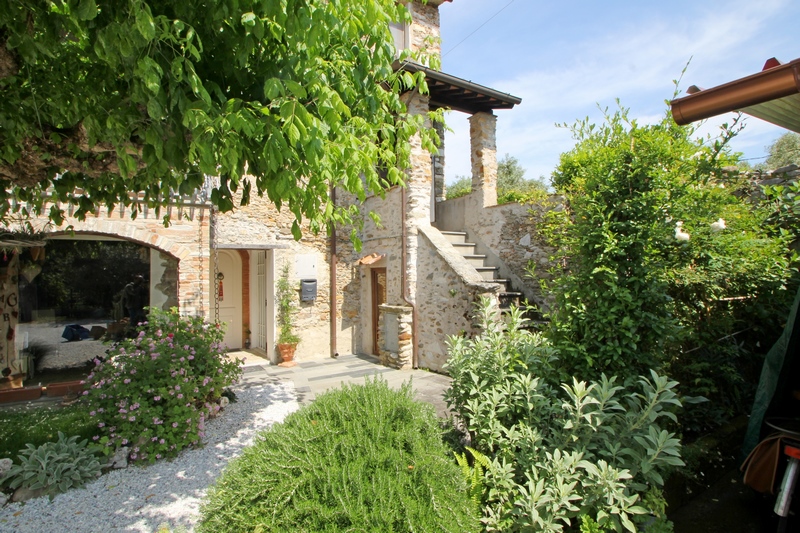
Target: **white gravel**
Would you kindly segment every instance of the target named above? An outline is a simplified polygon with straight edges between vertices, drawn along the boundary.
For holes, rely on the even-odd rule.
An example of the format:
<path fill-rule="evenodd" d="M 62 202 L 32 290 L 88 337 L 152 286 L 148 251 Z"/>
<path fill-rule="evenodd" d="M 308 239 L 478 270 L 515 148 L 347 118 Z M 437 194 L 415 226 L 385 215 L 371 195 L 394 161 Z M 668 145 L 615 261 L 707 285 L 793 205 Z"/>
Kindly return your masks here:
<path fill-rule="evenodd" d="M 9 504 L 0 510 L 0 532 L 39 533 L 50 531 L 83 533 L 92 532 L 124 531 L 154 533 L 160 525 L 167 524 L 172 528 L 182 527 L 191 532 L 198 519 L 199 505 L 208 487 L 219 475 L 230 459 L 240 454 L 243 448 L 251 444 L 257 432 L 281 421 L 298 407 L 294 386 L 290 381 L 235 389 L 238 401 L 226 407 L 224 413 L 206 425 L 205 447 L 186 451 L 171 461 L 164 461 L 148 466 L 112 471 L 80 489 L 72 490 L 57 496 L 51 501 L 46 497 L 34 499 L 22 504 Z"/>

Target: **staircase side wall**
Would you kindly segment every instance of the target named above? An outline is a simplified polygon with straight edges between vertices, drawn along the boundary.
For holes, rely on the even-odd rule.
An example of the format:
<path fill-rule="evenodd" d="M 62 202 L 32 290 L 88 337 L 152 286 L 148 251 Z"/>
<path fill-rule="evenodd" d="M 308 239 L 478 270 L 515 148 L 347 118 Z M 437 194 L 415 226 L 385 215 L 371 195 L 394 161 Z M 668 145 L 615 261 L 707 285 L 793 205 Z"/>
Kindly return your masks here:
<path fill-rule="evenodd" d="M 561 208 L 557 198 L 542 204 L 524 204 L 514 203 L 485 207 L 478 206 L 474 193 L 466 196 L 438 203 L 436 207 L 436 226 L 443 231 L 464 231 L 468 233 L 468 240 L 477 244 L 476 253 L 487 255 L 487 264 L 499 268 L 498 277 L 510 280 L 514 290 L 520 291 L 530 301 L 547 309 L 547 297 L 541 293 L 538 280 L 548 278 L 547 271 L 550 266 L 549 258 L 553 250 L 542 241 L 537 229 L 548 210 Z M 537 279 L 529 279 L 526 270 L 530 262 L 534 264 Z"/>
<path fill-rule="evenodd" d="M 417 331 L 419 351 L 419 366 L 441 372 L 447 357 L 447 336 L 473 333 L 472 317 L 475 309 L 475 304 L 482 295 L 494 295 L 498 289 L 497 285 L 486 283 L 470 264 L 457 252 L 437 229 L 430 226 L 421 226 L 419 230 L 418 245 L 416 290 L 419 302 L 425 305 L 417 305 Z"/>

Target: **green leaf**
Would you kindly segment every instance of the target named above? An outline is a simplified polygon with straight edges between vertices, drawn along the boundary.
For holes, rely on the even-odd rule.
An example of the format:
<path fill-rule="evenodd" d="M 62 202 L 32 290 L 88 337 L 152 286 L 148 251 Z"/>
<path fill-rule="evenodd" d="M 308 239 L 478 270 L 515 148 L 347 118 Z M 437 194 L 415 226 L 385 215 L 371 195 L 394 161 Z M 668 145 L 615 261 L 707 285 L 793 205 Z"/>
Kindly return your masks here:
<path fill-rule="evenodd" d="M 295 81 L 286 79 L 282 81 L 286 87 L 296 98 L 300 99 L 304 99 L 307 97 L 307 93 L 303 86 L 296 82 Z"/>
<path fill-rule="evenodd" d="M 81 0 L 79 5 L 76 11 L 76 14 L 80 20 L 86 21 L 94 19 L 97 15 L 98 9 L 95 0 Z"/>
<path fill-rule="evenodd" d="M 268 100 L 274 100 L 280 96 L 283 96 L 284 92 L 284 88 L 282 82 L 277 78 L 268 78 L 264 83 L 264 91 L 265 95 Z"/>
<path fill-rule="evenodd" d="M 155 24 L 151 15 L 149 7 L 147 4 L 142 4 L 142 8 L 136 12 L 136 19 L 135 21 L 136 27 L 139 32 L 148 42 L 154 40 L 156 32 Z"/>

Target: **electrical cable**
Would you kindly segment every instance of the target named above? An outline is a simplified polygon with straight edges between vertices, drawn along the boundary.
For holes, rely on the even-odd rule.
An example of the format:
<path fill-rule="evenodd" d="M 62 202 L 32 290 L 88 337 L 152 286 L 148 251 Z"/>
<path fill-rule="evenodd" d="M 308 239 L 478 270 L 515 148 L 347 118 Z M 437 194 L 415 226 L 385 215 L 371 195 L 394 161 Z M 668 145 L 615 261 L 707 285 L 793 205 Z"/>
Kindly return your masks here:
<path fill-rule="evenodd" d="M 463 39 L 442 55 L 442 58 L 446 57 L 448 54 L 454 50 L 473 35 L 489 22 L 493 19 L 513 3 L 516 0 L 512 0 L 498 11 L 469 34 Z"/>

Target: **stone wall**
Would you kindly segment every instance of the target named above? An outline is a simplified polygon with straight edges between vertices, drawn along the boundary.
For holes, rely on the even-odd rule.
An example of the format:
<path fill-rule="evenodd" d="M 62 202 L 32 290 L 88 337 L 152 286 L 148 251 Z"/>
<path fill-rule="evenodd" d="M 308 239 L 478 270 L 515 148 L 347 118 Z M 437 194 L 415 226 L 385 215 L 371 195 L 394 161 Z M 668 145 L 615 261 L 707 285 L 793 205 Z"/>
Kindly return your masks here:
<path fill-rule="evenodd" d="M 536 228 L 548 210 L 562 208 L 558 198 L 553 198 L 551 202 L 539 204 L 522 204 L 515 203 L 478 208 L 474 197 L 476 192 L 464 197 L 444 201 L 436 205 L 437 215 L 436 226 L 443 231 L 467 231 L 468 240 L 477 244 L 476 253 L 486 254 L 488 265 L 500 267 L 499 277 L 511 280 L 513 289 L 522 292 L 527 299 L 546 310 L 548 306 L 548 298 L 541 293 L 538 280 L 532 280 L 527 277 L 526 268 L 530 262 L 534 262 L 536 275 L 547 280 L 547 271 L 550 266 L 549 258 L 554 250 L 543 243 Z"/>
<path fill-rule="evenodd" d="M 307 224 L 302 226 L 302 238 L 296 242 L 290 231 L 295 216 L 285 208 L 280 211 L 265 197 L 253 196 L 249 205 L 237 208 L 233 212 L 220 214 L 217 222 L 218 236 L 218 247 L 274 248 L 275 272 L 276 280 L 284 263 L 290 264 L 290 284 L 298 289 L 296 324 L 296 333 L 302 338 L 295 355 L 298 360 L 317 359 L 330 356 L 330 303 L 330 239 L 323 233 L 313 234 Z M 352 273 L 346 261 L 337 265 L 337 329 L 338 344 L 343 345 L 345 354 L 351 351 L 347 348 L 352 345 L 353 326 L 351 312 L 343 313 L 345 289 L 352 279 Z M 317 299 L 302 303 L 299 298 L 300 279 L 317 279 Z"/>
<path fill-rule="evenodd" d="M 410 48 L 414 51 L 424 50 L 439 57 L 441 53 L 440 22 L 438 7 L 428 4 L 424 4 L 417 1 L 409 4 L 409 8 L 412 14 L 413 20 L 411 27 Z"/>
<path fill-rule="evenodd" d="M 418 272 L 416 288 L 417 298 L 417 331 L 419 351 L 419 366 L 442 372 L 447 356 L 446 340 L 449 335 L 473 334 L 473 324 L 472 319 L 476 303 L 482 295 L 492 296 L 498 289 L 498 285 L 485 283 L 480 275 L 449 243 L 436 228 L 421 226 L 418 239 L 419 249 L 416 266 Z"/>
<path fill-rule="evenodd" d="M 70 233 L 99 235 L 122 238 L 150 247 L 172 258 L 169 269 L 173 269 L 177 260 L 177 295 L 180 313 L 184 315 L 209 317 L 213 307 L 210 298 L 210 282 L 209 277 L 210 257 L 209 248 L 210 210 L 204 207 L 179 210 L 176 208 L 162 211 L 158 217 L 153 210 L 140 212 L 135 220 L 130 218 L 130 212 L 121 208 L 110 214 L 102 210 L 87 216 L 83 222 L 68 212 L 62 227 L 55 227 L 47 224 L 47 219 L 41 217 L 32 221 L 35 227 L 42 227 L 45 233 L 70 235 Z M 168 280 L 151 280 L 151 284 L 175 284 L 174 274 L 167 274 Z M 165 211 L 171 224 L 166 228 L 163 222 Z M 164 286 L 163 290 L 172 291 L 171 287 Z M 176 303 L 168 298 L 171 303 Z"/>

